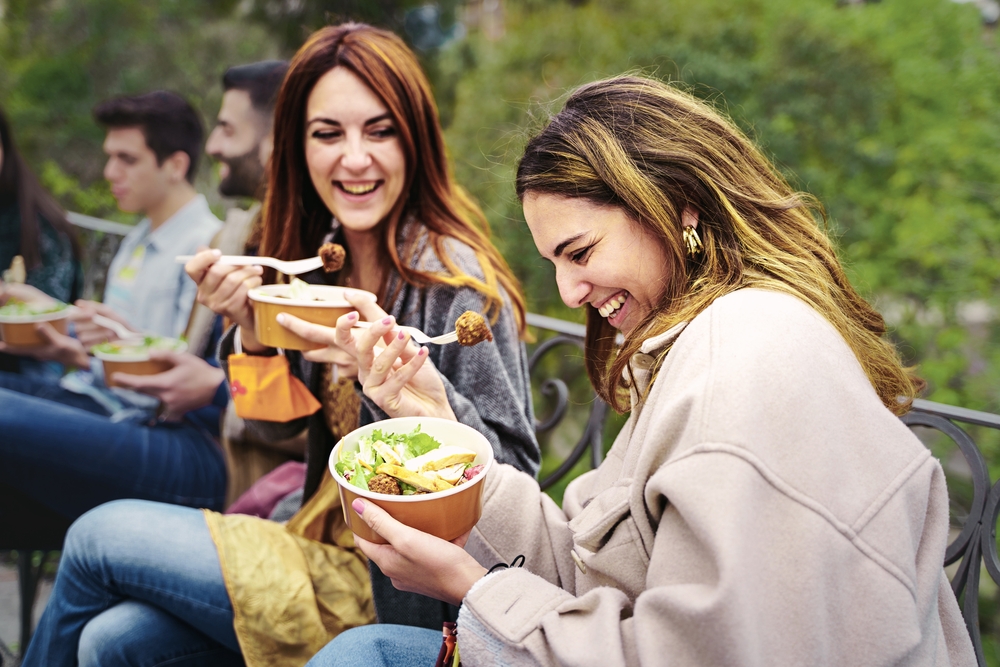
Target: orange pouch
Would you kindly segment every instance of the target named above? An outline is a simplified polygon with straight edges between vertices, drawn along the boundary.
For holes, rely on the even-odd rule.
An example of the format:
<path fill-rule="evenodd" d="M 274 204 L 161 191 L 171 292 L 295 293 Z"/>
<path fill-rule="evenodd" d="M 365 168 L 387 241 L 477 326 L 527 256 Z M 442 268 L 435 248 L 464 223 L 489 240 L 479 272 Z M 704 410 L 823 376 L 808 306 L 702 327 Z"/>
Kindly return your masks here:
<path fill-rule="evenodd" d="M 280 422 L 286 422 L 315 413 L 322 406 L 302 382 L 291 373 L 288 361 L 280 349 L 277 356 L 252 356 L 242 353 L 238 344 L 236 354 L 228 356 L 230 390 L 236 414 L 244 419 Z"/>

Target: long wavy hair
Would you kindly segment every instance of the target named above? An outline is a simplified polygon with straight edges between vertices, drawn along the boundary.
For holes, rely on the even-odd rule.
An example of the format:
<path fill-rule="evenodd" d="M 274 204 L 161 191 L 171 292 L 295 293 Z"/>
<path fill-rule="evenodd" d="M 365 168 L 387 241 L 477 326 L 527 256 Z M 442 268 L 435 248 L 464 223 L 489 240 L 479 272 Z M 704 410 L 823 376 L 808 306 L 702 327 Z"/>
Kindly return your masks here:
<path fill-rule="evenodd" d="M 330 229 L 331 215 L 312 184 L 306 163 L 304 145 L 307 100 L 317 81 L 334 67 L 343 67 L 359 77 L 384 103 L 394 119 L 406 161 L 405 183 L 401 195 L 386 218 L 379 224 L 385 269 L 393 268 L 406 283 L 421 287 L 437 284 L 474 288 L 485 297 L 487 315 L 495 319 L 503 305 L 502 287 L 510 299 L 521 335 L 525 333 L 524 300 L 517 281 L 502 256 L 490 242 L 488 222 L 479 207 L 451 177 L 436 105 L 428 82 L 413 53 L 395 34 L 363 24 L 349 23 L 322 29 L 311 35 L 293 58 L 277 99 L 274 123 L 274 148 L 270 163 L 268 192 L 264 205 L 260 253 L 283 259 L 297 259 L 313 255 Z M 420 223 L 430 245 L 449 272 L 445 274 L 420 271 L 410 267 L 420 241 L 420 234 L 402 235 L 406 221 L 412 218 Z M 484 280 L 466 274 L 451 260 L 444 247 L 447 238 L 454 238 L 473 248 L 484 274 Z M 389 271 L 383 270 L 383 283 L 379 291 L 379 299 L 391 302 L 396 296 L 386 294 Z M 274 282 L 277 276 L 273 270 L 265 270 L 264 282 Z"/>
<path fill-rule="evenodd" d="M 20 221 L 20 243 L 19 252 L 23 257 L 27 269 L 34 269 L 43 264 L 40 248 L 41 240 L 41 219 L 47 221 L 58 234 L 66 236 L 70 240 L 74 258 L 80 260 L 80 250 L 75 231 L 66 218 L 65 213 L 38 181 L 17 149 L 8 120 L 0 108 L 0 144 L 4 158 L 0 167 L 0 205 L 8 206 L 16 203 L 19 209 Z"/>
<path fill-rule="evenodd" d="M 691 320 L 718 298 L 739 288 L 756 287 L 786 292 L 803 299 L 823 315 L 848 342 L 885 406 L 897 415 L 905 413 L 924 383 L 901 363 L 895 346 L 887 339 L 884 319 L 852 288 L 825 231 L 826 213 L 812 196 L 794 191 L 773 165 L 733 123 L 693 96 L 655 80 L 630 75 L 590 83 L 576 90 L 546 128 L 529 142 L 517 170 L 516 191 L 522 201 L 527 193 L 583 198 L 599 205 L 616 205 L 661 242 L 667 258 L 666 275 L 685 277 L 669 282 L 657 307 L 625 337 L 620 350 L 615 343 L 616 331 L 588 304 L 585 363 L 592 383 L 601 397 L 620 412 L 628 408 L 627 381 L 622 374 L 644 339 L 662 333 L 679 322 Z M 704 251 L 697 258 L 688 259 L 682 237 L 682 213 L 687 206 L 697 210 Z"/>

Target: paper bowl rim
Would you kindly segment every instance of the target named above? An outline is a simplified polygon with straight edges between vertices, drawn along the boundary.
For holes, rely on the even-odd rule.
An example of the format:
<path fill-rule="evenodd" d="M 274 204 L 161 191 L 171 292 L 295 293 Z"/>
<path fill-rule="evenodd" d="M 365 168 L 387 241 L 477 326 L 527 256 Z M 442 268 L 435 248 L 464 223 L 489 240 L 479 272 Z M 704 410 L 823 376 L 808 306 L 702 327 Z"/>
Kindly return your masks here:
<path fill-rule="evenodd" d="M 120 354 L 110 353 L 96 350 L 92 348 L 90 352 L 96 358 L 105 361 L 125 363 L 144 362 L 150 360 L 149 349 L 144 353 Z M 178 341 L 178 346 L 169 350 L 164 349 L 159 351 L 177 352 L 182 353 L 187 351 L 189 345 L 184 341 Z"/>
<path fill-rule="evenodd" d="M 6 315 L 0 315 L 0 324 L 28 324 L 53 321 L 66 318 L 78 308 L 69 304 L 66 308 L 56 311 L 31 315 L 20 315 L 16 316 Z"/>
<path fill-rule="evenodd" d="M 316 300 L 294 299 L 267 294 L 268 291 L 278 293 L 286 291 L 291 287 L 286 284 L 262 286 L 249 290 L 248 297 L 251 301 L 286 306 L 321 308 L 355 308 L 346 299 L 317 301 Z M 350 292 L 362 295 L 369 295 L 373 302 L 377 301 L 376 294 L 355 288 L 327 285 L 310 285 L 310 289 L 317 289 L 321 291 L 334 290 L 341 292 Z"/>
<path fill-rule="evenodd" d="M 459 494 L 482 482 L 490 471 L 495 461 L 495 457 L 489 441 L 477 430 L 465 424 L 442 418 L 428 417 L 403 417 L 383 420 L 359 428 L 343 437 L 334 447 L 329 458 L 328 465 L 331 475 L 340 486 L 366 499 L 396 503 L 415 503 L 424 502 Z M 470 481 L 447 490 L 409 496 L 385 494 L 375 492 L 352 485 L 335 470 L 335 457 L 347 439 L 360 431 L 369 431 L 381 428 L 390 423 L 405 421 L 413 424 L 405 432 L 412 431 L 416 423 L 425 424 L 432 422 L 446 423 L 453 426 L 457 425 L 474 433 L 485 440 L 489 454 L 483 465 L 483 470 Z M 438 435 L 430 434 L 439 439 Z"/>

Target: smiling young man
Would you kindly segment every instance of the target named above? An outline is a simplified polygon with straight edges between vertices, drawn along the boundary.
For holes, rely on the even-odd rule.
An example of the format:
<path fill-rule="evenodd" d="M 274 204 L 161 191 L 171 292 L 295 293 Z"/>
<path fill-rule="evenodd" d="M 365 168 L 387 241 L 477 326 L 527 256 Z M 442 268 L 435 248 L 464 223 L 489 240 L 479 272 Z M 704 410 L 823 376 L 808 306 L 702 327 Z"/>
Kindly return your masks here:
<path fill-rule="evenodd" d="M 127 320 L 135 329 L 170 336 L 179 336 L 186 327 L 196 289 L 173 258 L 207 244 L 221 227 L 219 220 L 212 214 L 204 197 L 195 191 L 193 183 L 202 149 L 203 131 L 197 112 L 181 96 L 165 91 L 156 91 L 144 95 L 114 99 L 101 104 L 94 111 L 95 119 L 108 130 L 103 149 L 109 158 L 103 172 L 120 207 L 124 211 L 145 213 L 146 217 L 124 239 L 109 268 L 104 304 Z"/>
<path fill-rule="evenodd" d="M 266 177 L 266 169 L 273 147 L 273 115 L 277 94 L 288 66 L 286 61 L 271 60 L 231 67 L 223 76 L 224 94 L 215 127 L 210 134 L 205 149 L 208 154 L 220 163 L 220 177 L 219 192 L 224 196 L 262 200 Z"/>

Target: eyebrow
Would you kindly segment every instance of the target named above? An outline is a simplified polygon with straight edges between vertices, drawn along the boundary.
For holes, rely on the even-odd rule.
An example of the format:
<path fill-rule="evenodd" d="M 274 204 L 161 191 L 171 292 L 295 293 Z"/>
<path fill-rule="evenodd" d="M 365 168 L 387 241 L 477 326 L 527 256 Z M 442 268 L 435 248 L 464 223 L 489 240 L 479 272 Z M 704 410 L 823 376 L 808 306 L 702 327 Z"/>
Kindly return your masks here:
<path fill-rule="evenodd" d="M 567 239 L 558 245 L 555 249 L 553 255 L 556 258 L 560 257 L 566 248 L 572 244 L 577 241 L 585 235 L 584 233 L 580 233 L 568 239 Z"/>
<path fill-rule="evenodd" d="M 368 126 L 385 120 L 391 120 L 393 116 L 388 112 L 369 119 L 365 121 L 364 126 Z M 316 117 L 308 121 L 307 127 L 314 123 L 319 122 L 331 125 L 340 126 L 341 122 L 324 117 Z"/>

